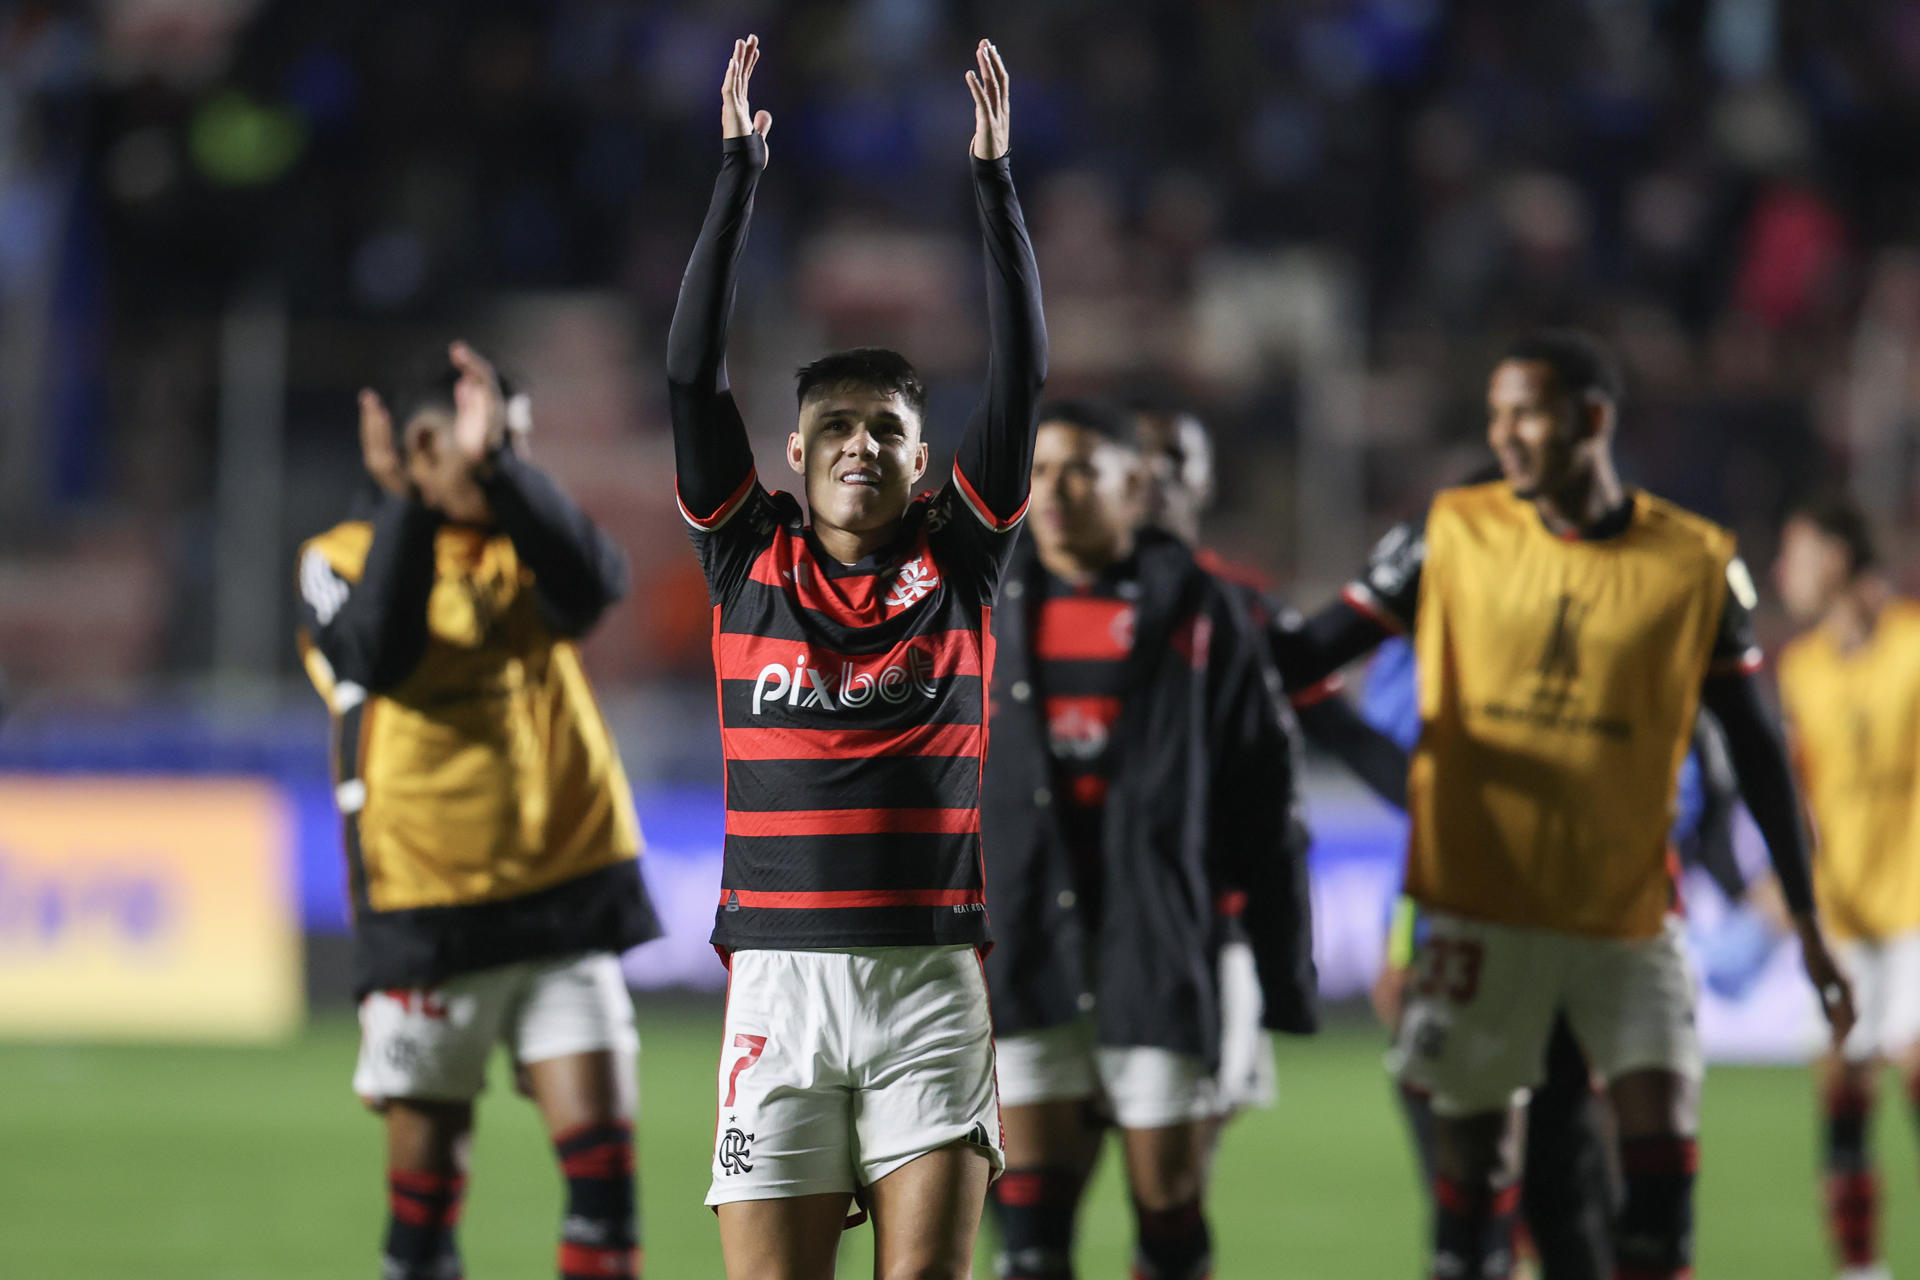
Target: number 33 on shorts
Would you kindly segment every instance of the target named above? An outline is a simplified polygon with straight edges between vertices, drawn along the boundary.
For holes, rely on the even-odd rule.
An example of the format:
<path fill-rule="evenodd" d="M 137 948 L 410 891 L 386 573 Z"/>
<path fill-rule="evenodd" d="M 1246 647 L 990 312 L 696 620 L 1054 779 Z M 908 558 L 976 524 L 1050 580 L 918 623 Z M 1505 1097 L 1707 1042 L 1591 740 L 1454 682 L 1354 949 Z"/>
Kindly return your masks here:
<path fill-rule="evenodd" d="M 1443 998 L 1453 1004 L 1470 1004 L 1478 993 L 1485 953 L 1482 943 L 1474 939 L 1441 937 L 1430 937 L 1420 951 L 1415 982 L 1416 994 L 1430 999 Z"/>

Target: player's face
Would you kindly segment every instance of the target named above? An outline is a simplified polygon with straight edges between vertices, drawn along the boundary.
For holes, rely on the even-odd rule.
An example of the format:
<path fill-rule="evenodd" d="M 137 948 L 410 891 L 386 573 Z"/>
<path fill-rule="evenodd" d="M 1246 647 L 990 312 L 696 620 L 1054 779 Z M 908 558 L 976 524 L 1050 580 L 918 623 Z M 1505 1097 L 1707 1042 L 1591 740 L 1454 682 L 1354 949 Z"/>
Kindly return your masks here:
<path fill-rule="evenodd" d="M 1140 512 L 1141 469 L 1138 454 L 1087 429 L 1062 422 L 1041 423 L 1036 436 L 1028 525 L 1043 555 L 1065 554 L 1090 563 L 1109 562 L 1123 554 Z"/>
<path fill-rule="evenodd" d="M 1556 391 L 1551 367 L 1540 361 L 1507 360 L 1496 366 L 1489 380 L 1487 440 L 1516 496 L 1527 499 L 1563 492 L 1580 469 L 1581 407 L 1570 397 Z"/>
<path fill-rule="evenodd" d="M 1784 525 L 1773 573 L 1776 587 L 1788 612 L 1796 622 L 1809 623 L 1818 620 L 1827 610 L 1846 583 L 1848 574 L 1848 554 L 1842 542 L 1824 533 L 1814 522 L 1796 516 Z"/>
<path fill-rule="evenodd" d="M 788 465 L 804 478 L 809 506 L 814 523 L 856 533 L 872 532 L 902 518 L 914 485 L 926 470 L 928 450 L 921 438 L 920 416 L 900 394 L 851 386 L 831 389 L 810 398 L 801 408 L 799 427 L 789 438 Z"/>
<path fill-rule="evenodd" d="M 1214 487 L 1212 449 L 1204 428 L 1192 415 L 1142 412 L 1134 417 L 1135 437 L 1142 459 L 1142 516 L 1146 523 L 1191 541 L 1198 541 L 1200 517 L 1210 503 Z"/>
<path fill-rule="evenodd" d="M 408 423 L 403 434 L 407 445 L 407 472 L 423 503 L 451 521 L 470 524 L 489 524 L 493 518 L 484 493 L 468 465 L 461 459 L 452 445 L 453 419 L 449 411 L 435 408 L 419 411 Z"/>

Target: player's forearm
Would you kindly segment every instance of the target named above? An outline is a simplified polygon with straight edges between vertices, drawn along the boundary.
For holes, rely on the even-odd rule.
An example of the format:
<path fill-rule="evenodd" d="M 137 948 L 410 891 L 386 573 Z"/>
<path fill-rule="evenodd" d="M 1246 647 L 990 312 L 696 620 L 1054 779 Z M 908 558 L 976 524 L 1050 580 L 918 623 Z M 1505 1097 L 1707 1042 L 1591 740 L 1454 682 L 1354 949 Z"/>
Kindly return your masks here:
<path fill-rule="evenodd" d="M 1047 373 L 1048 347 L 1036 261 L 1006 157 L 991 161 L 971 160 L 986 263 L 989 331 L 989 367 L 986 393 L 963 440 L 955 463 L 967 483 L 996 519 L 1011 520 L 1024 505 L 1029 487 L 1035 414 Z"/>
<path fill-rule="evenodd" d="M 1385 802 L 1404 811 L 1407 805 L 1406 787 L 1409 756 L 1398 744 L 1371 726 L 1338 694 L 1296 707 L 1296 715 L 1303 730 L 1312 741 L 1338 758 L 1354 775 Z"/>
<path fill-rule="evenodd" d="M 1764 701 L 1757 678 L 1749 674 L 1727 674 L 1711 677 L 1703 684 L 1703 699 L 1722 727 L 1739 790 L 1764 839 L 1783 896 L 1794 916 L 1810 919 L 1815 911 L 1807 842 L 1790 763 L 1777 722 Z"/>
<path fill-rule="evenodd" d="M 757 179 L 766 162 L 765 141 L 757 134 L 724 140 L 721 171 L 703 225 L 683 278 L 668 338 L 667 371 L 680 500 L 689 512 L 703 519 L 720 509 L 754 469 L 748 438 L 728 388 L 725 360 L 727 334 L 740 257 L 746 241 Z"/>
<path fill-rule="evenodd" d="M 435 577 L 435 537 L 442 522 L 441 517 L 414 497 L 383 497 L 373 519 L 373 537 L 361 575 L 339 612 L 317 638 L 337 677 L 375 691 L 386 691 L 405 680 L 417 666 L 426 649 L 428 634 L 428 603 Z"/>
<path fill-rule="evenodd" d="M 746 243 L 757 180 L 766 163 L 765 141 L 756 134 L 723 140 L 722 164 L 703 224 L 683 277 L 668 339 L 668 379 L 676 384 L 724 390 L 726 342 L 739 259 Z"/>
<path fill-rule="evenodd" d="M 1740 789 L 1723 735 L 1709 713 L 1703 712 L 1695 728 L 1694 752 L 1700 771 L 1702 802 L 1694 839 L 1694 860 L 1706 871 L 1730 901 L 1739 901 L 1747 891 L 1747 881 L 1735 854 L 1732 827 Z"/>
<path fill-rule="evenodd" d="M 628 588 L 626 560 L 612 540 L 541 470 L 509 452 L 503 452 L 482 484 L 500 529 L 512 540 L 518 555 L 534 575 L 536 587 L 556 629 L 569 636 L 583 635 Z"/>
<path fill-rule="evenodd" d="M 1291 693 L 1311 689 L 1350 663 L 1370 653 L 1394 634 L 1371 616 L 1340 599 L 1307 618 L 1299 627 L 1273 635 L 1273 654 L 1285 686 Z"/>

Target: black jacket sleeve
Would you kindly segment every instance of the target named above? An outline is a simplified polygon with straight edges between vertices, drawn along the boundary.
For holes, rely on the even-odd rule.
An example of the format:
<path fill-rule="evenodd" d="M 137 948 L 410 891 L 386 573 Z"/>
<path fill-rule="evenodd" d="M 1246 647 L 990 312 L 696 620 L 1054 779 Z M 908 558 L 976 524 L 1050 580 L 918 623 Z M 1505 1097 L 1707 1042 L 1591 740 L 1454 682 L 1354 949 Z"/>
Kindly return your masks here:
<path fill-rule="evenodd" d="M 972 160 L 973 182 L 986 260 L 986 285 L 989 325 L 989 365 L 984 395 L 974 410 L 956 454 L 955 471 L 982 521 L 996 528 L 1010 527 L 1023 516 L 1029 489 L 1036 410 L 1048 367 L 1048 345 L 1037 266 L 1006 156 L 992 161 Z"/>
<path fill-rule="evenodd" d="M 332 668 L 336 679 L 376 692 L 388 691 L 405 680 L 419 664 L 428 642 L 428 604 L 435 578 L 435 540 L 442 518 L 413 497 L 382 497 L 372 516 L 373 538 L 358 582 L 349 583 L 337 576 L 318 548 L 310 548 L 299 568 L 303 617 L 311 638 Z"/>
<path fill-rule="evenodd" d="M 1237 610 L 1217 609 L 1212 644 L 1220 650 L 1208 663 L 1216 674 L 1209 691 L 1214 767 L 1211 772 L 1214 865 L 1247 894 L 1243 919 L 1265 996 L 1264 1026 L 1297 1035 L 1315 1032 L 1319 1024 L 1306 841 L 1296 839 L 1296 759 L 1264 651 L 1264 640 Z"/>
<path fill-rule="evenodd" d="M 542 470 L 504 450 L 482 485 L 499 528 L 510 538 L 520 559 L 532 573 L 543 616 L 550 628 L 560 635 L 576 638 L 587 633 L 607 610 L 624 595 L 628 584 L 627 565 L 619 548 Z"/>
<path fill-rule="evenodd" d="M 695 522 L 711 522 L 747 485 L 755 470 L 747 432 L 729 388 L 725 364 L 726 341 L 740 255 L 745 245 L 757 181 L 767 162 L 766 142 L 757 133 L 723 142 L 722 165 L 706 217 L 684 275 L 669 334 L 667 372 L 679 499 L 684 513 Z"/>
<path fill-rule="evenodd" d="M 1757 676 L 1749 672 L 1725 671 L 1709 675 L 1702 685 L 1703 703 L 1721 724 L 1742 796 L 1766 843 L 1770 859 L 1789 909 L 1798 914 L 1812 914 L 1814 905 L 1806 834 L 1787 751 L 1776 719 L 1766 703 Z"/>

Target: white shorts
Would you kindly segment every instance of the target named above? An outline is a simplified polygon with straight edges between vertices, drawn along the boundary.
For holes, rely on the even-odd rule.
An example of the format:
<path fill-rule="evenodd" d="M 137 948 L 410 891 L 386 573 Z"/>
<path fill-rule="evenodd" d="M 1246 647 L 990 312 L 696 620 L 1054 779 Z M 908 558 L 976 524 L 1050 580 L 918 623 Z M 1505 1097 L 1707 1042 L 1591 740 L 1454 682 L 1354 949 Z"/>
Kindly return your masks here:
<path fill-rule="evenodd" d="M 1237 941 L 1223 944 L 1219 957 L 1221 1016 L 1221 1063 L 1218 1075 L 1221 1104 L 1228 1109 L 1273 1107 L 1277 1096 L 1277 1072 L 1272 1037 L 1263 1026 L 1264 1000 L 1251 945 Z"/>
<path fill-rule="evenodd" d="M 1847 1061 L 1862 1062 L 1896 1054 L 1920 1042 L 1920 929 L 1877 940 L 1847 940 L 1836 944 L 1838 962 L 1852 983 L 1858 1022 L 1845 1043 L 1843 1053 Z"/>
<path fill-rule="evenodd" d="M 1230 1109 L 1223 1101 L 1219 1080 L 1199 1057 L 1155 1046 L 1104 1046 L 1097 1044 L 1094 1019 L 1087 1017 L 1036 1031 L 1000 1037 L 997 1041 L 1002 1105 L 1012 1106 L 1087 1099 L 1106 1108 L 1122 1129 L 1155 1129 L 1218 1117 Z"/>
<path fill-rule="evenodd" d="M 588 1052 L 613 1051 L 633 1059 L 639 1047 L 631 1002 L 616 955 L 600 952 L 558 959 L 522 962 L 461 975 L 430 989 L 375 991 L 362 999 L 359 1014 L 363 1037 L 352 1087 L 372 1106 L 397 1098 L 468 1102 L 484 1089 L 487 1058 L 496 1043 L 505 1043 L 517 1063 L 531 1063 Z"/>
<path fill-rule="evenodd" d="M 988 1153 L 995 1176 L 1004 1168 L 993 1042 L 984 975 L 973 947 L 963 945 L 790 951 L 744 950 L 733 953 L 717 1085 L 718 1112 L 708 1205 L 860 1190 L 922 1155 L 959 1142 L 970 1142 Z"/>
<path fill-rule="evenodd" d="M 1556 1015 L 1562 1011 L 1594 1071 L 1607 1080 L 1637 1070 L 1660 1069 L 1698 1080 L 1704 1072 L 1695 1019 L 1695 985 L 1679 921 L 1670 917 L 1661 933 L 1645 939 L 1610 939 L 1486 923 L 1432 911 L 1427 916 L 1428 931 L 1417 957 L 1399 1033 L 1390 1061 L 1403 1081 L 1430 1094 L 1437 1115 L 1478 1115 L 1520 1104 L 1543 1075 L 1545 1054 Z"/>

